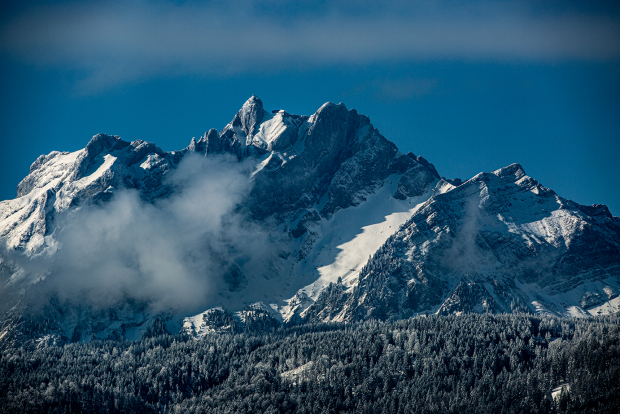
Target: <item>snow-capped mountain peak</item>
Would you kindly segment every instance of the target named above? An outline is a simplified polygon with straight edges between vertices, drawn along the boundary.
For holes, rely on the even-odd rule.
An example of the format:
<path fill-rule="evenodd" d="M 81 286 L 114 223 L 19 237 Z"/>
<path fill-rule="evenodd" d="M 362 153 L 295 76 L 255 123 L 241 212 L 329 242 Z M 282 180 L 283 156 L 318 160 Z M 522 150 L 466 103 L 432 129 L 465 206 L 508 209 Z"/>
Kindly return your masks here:
<path fill-rule="evenodd" d="M 55 325 L 52 333 L 58 341 L 138 335 L 149 315 L 166 314 L 170 330 L 185 328 L 196 336 L 224 325 L 232 328 L 312 321 L 345 321 L 371 318 L 398 319 L 421 313 L 500 312 L 520 311 L 568 315 L 603 313 L 617 309 L 620 290 L 620 219 L 612 216 L 604 205 L 583 206 L 565 199 L 527 175 L 518 163 L 465 180 L 443 178 L 424 157 L 402 152 L 374 128 L 367 117 L 341 104 L 326 103 L 311 116 L 295 115 L 279 109 L 268 112 L 259 98 L 252 95 L 220 133 L 212 129 L 180 151 L 166 152 L 146 141 L 125 142 L 118 136 L 96 134 L 81 151 L 44 154 L 32 164 L 29 175 L 18 185 L 18 198 L 0 202 L 0 236 L 9 253 L 2 257 L 0 273 L 6 286 L 5 338 L 25 338 L 10 320 L 26 315 L 27 299 L 40 291 L 53 298 L 41 280 L 54 280 L 54 274 L 39 275 L 36 269 L 53 269 L 28 260 L 43 260 L 41 252 L 55 258 L 55 237 L 73 222 L 71 212 L 122 207 L 138 213 L 113 231 L 130 228 L 147 248 L 128 254 L 115 243 L 92 248 L 113 249 L 115 254 L 91 254 L 86 251 L 83 260 L 95 260 L 97 268 L 115 269 L 109 279 L 128 284 L 114 275 L 131 275 L 145 285 L 166 286 L 148 292 L 174 298 L 200 291 L 190 314 L 185 299 L 164 310 L 152 304 L 170 303 L 125 289 L 124 311 L 115 317 L 87 303 L 54 300 L 41 306 Z M 102 285 L 86 271 L 77 284 L 93 291 Z M 166 227 L 155 221 L 175 216 L 174 224 Z M 119 200 L 121 190 L 133 191 L 134 196 Z M 83 214 L 78 217 L 103 217 L 114 221 L 114 214 L 94 216 Z M 168 283 L 167 277 L 188 283 Z"/>

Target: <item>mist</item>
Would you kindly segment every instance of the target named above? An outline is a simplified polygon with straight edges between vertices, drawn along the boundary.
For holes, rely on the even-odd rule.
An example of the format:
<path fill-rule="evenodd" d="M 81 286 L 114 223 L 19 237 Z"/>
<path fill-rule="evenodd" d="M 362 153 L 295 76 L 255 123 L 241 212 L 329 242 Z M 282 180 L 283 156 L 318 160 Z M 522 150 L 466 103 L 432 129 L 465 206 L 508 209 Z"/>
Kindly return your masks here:
<path fill-rule="evenodd" d="M 249 165 L 224 156 L 206 158 L 190 153 L 181 162 L 178 168 L 167 175 L 164 183 L 173 189 L 171 196 L 151 203 L 142 200 L 137 190 L 117 190 L 109 202 L 98 205 L 85 205 L 68 213 L 59 219 L 57 229 L 51 236 L 49 252 L 26 265 L 27 272 L 39 271 L 44 277 L 43 286 L 63 300 L 78 301 L 93 306 L 110 306 L 119 301 L 131 298 L 149 303 L 151 307 L 161 309 L 193 309 L 215 302 L 221 292 L 243 288 L 246 277 L 261 271 L 269 259 L 273 244 L 267 233 L 258 226 L 246 220 L 239 206 L 252 188 L 248 178 Z"/>
<path fill-rule="evenodd" d="M 480 199 L 475 195 L 467 199 L 464 203 L 465 214 L 461 225 L 456 236 L 451 245 L 443 254 L 441 260 L 442 265 L 450 272 L 460 274 L 464 276 L 472 277 L 481 266 L 481 261 L 484 257 L 484 253 L 477 246 L 476 239 L 482 227 L 481 221 L 482 217 L 481 210 L 479 205 Z"/>

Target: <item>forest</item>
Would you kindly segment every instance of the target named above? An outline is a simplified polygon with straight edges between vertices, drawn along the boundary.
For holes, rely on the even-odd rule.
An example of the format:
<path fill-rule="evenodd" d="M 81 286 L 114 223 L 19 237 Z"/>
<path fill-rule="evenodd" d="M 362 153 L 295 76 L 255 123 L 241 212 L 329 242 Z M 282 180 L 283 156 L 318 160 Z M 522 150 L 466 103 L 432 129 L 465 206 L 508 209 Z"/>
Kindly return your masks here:
<path fill-rule="evenodd" d="M 7 413 L 430 413 L 620 413 L 620 319 L 618 315 L 577 319 L 562 319 L 524 314 L 502 315 L 465 314 L 445 316 L 432 315 L 391 322 L 368 321 L 350 324 L 310 324 L 295 326 L 266 327 L 261 331 L 212 333 L 198 340 L 182 335 L 167 335 L 160 329 L 149 329 L 140 341 L 102 341 L 43 347 L 34 350 L 6 349 L 0 357 L 0 412 Z"/>

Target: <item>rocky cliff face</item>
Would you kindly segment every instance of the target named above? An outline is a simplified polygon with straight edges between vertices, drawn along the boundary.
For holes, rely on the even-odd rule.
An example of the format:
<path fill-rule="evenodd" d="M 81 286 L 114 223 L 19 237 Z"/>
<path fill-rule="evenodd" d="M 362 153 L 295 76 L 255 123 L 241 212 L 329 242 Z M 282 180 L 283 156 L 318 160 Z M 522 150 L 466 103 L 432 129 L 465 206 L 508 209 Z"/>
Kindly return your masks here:
<path fill-rule="evenodd" d="M 5 242 L 8 248 L 31 253 L 39 253 L 46 248 L 45 237 L 53 233 L 55 226 L 55 219 L 58 214 L 80 205 L 85 202 L 95 202 L 108 200 L 115 188 L 134 188 L 140 190 L 144 198 L 151 199 L 164 196 L 169 190 L 162 185 L 162 177 L 177 165 L 185 151 L 180 152 L 165 153 L 154 144 L 138 140 L 130 143 L 117 137 L 99 133 L 92 138 L 84 149 L 72 153 L 55 151 L 47 155 L 42 155 L 30 166 L 30 173 L 17 187 L 17 199 L 0 202 L 0 236 Z"/>
<path fill-rule="evenodd" d="M 54 152 L 40 157 L 31 166 L 30 174 L 18 185 L 18 198 L 0 202 L 0 237 L 6 247 L 0 270 L 4 311 L 2 340 L 62 342 L 110 337 L 137 336 L 155 314 L 148 300 L 135 301 L 130 293 L 114 314 L 84 304 L 77 307 L 40 298 L 39 280 L 54 276 L 29 271 L 30 261 L 54 255 L 56 234 L 64 224 L 57 217 L 77 209 L 108 205 L 119 189 L 136 189 L 144 202 L 157 204 L 177 191 L 165 178 L 191 153 L 213 158 L 226 154 L 251 165 L 249 190 L 235 210 L 277 245 L 260 270 L 248 273 L 240 254 L 222 261 L 229 270 L 223 274 L 217 303 L 205 299 L 204 309 L 219 306 L 223 309 L 190 317 L 178 309 L 158 310 L 172 331 L 183 326 L 198 337 L 203 325 L 242 327 L 311 321 L 378 319 L 398 319 L 421 313 L 498 312 L 523 311 L 570 315 L 613 311 L 618 305 L 620 269 L 620 220 L 601 205 L 583 206 L 562 198 L 529 177 L 517 163 L 490 173 L 482 173 L 466 181 L 442 179 L 432 165 L 422 157 L 401 152 L 372 126 L 368 118 L 340 104 L 327 103 L 311 116 L 292 115 L 282 110 L 266 112 L 260 99 L 252 96 L 220 133 L 213 129 L 181 151 L 165 152 L 150 142 L 127 142 L 116 136 L 96 134 L 84 149 L 73 153 Z M 25 312 L 33 302 L 42 303 L 37 312 Z"/>

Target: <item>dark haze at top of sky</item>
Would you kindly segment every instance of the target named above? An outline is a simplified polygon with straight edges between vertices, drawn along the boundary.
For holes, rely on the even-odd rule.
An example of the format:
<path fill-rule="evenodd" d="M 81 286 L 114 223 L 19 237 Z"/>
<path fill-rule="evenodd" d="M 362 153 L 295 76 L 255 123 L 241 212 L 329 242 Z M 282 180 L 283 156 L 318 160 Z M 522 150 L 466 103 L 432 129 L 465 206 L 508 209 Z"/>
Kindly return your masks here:
<path fill-rule="evenodd" d="M 267 109 L 285 109 L 290 113 L 311 114 L 326 101 L 341 102 L 369 116 L 373 125 L 404 152 L 411 151 L 433 161 L 441 175 L 466 179 L 481 171 L 490 171 L 518 161 L 527 173 L 563 196 L 584 204 L 606 203 L 614 214 L 620 214 L 620 168 L 616 158 L 620 151 L 620 16 L 618 2 L 540 2 L 488 1 L 392 2 L 350 1 L 290 2 L 268 0 L 254 1 L 3 2 L 0 18 L 0 135 L 0 199 L 15 198 L 15 188 L 37 156 L 55 150 L 73 151 L 84 147 L 92 135 L 101 132 L 120 135 L 125 140 L 145 139 L 169 151 L 183 148 L 209 128 L 222 129 L 251 94 L 259 95 Z"/>

